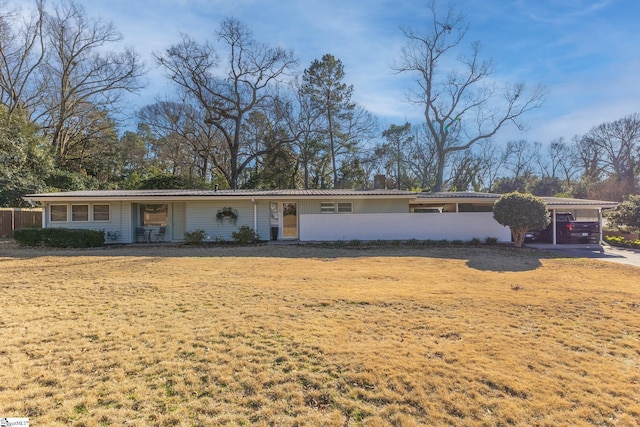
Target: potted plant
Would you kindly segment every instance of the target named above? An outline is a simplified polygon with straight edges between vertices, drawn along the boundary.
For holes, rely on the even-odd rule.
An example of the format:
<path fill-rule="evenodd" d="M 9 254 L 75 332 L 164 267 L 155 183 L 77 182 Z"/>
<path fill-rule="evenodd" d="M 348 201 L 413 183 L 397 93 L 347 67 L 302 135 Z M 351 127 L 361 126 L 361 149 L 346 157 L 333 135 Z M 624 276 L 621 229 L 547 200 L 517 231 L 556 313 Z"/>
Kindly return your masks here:
<path fill-rule="evenodd" d="M 219 223 L 223 222 L 225 218 L 227 218 L 231 221 L 232 225 L 236 223 L 238 217 L 238 213 L 236 209 L 229 207 L 224 207 L 220 209 L 219 209 L 216 214 L 216 218 Z"/>
<path fill-rule="evenodd" d="M 107 231 L 106 236 L 107 234 L 107 238 L 113 241 L 117 240 L 120 233 L 119 231 Z"/>

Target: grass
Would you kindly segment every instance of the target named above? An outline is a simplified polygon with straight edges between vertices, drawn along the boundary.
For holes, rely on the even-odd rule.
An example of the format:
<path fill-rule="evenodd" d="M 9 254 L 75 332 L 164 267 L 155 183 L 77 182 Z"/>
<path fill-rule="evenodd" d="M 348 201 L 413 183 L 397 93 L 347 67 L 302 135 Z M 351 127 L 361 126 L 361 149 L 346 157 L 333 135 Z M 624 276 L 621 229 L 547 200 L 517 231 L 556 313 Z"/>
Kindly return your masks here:
<path fill-rule="evenodd" d="M 29 417 L 33 425 L 115 426 L 302 425 L 346 426 L 421 425 L 491 426 L 631 426 L 640 424 L 640 294 L 638 268 L 589 260 L 550 257 L 540 253 L 477 248 L 399 248 L 353 249 L 288 246 L 181 248 L 156 247 L 85 250 L 4 249 L 0 254 L 0 302 L 3 308 L 0 318 L 0 416 Z"/>

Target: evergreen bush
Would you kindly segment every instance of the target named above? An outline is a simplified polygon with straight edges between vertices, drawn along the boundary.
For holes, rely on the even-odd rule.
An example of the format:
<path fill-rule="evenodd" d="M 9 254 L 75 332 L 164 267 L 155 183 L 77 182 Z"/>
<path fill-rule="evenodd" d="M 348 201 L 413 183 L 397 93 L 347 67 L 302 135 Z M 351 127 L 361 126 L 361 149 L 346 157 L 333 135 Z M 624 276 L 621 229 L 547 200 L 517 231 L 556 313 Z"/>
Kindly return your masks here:
<path fill-rule="evenodd" d="M 103 246 L 105 241 L 104 230 L 75 229 L 55 228 L 33 228 L 31 229 L 19 229 L 14 232 L 14 238 L 20 245 L 27 246 L 38 246 L 40 245 L 53 247 L 72 248 L 77 248 L 98 247 Z"/>
<path fill-rule="evenodd" d="M 245 245 L 247 244 L 256 243 L 259 239 L 258 235 L 253 228 L 246 225 L 242 225 L 238 230 L 231 233 L 232 238 L 236 243 Z"/>

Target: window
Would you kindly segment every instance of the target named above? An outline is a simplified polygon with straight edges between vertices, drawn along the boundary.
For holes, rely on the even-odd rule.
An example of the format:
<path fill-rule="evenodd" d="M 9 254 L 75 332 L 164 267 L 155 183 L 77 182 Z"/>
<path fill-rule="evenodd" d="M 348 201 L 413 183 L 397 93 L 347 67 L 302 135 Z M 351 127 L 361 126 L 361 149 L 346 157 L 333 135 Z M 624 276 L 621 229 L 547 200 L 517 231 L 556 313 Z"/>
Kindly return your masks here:
<path fill-rule="evenodd" d="M 338 213 L 352 213 L 352 203 L 350 202 L 339 202 L 337 205 L 337 209 Z"/>
<path fill-rule="evenodd" d="M 110 206 L 108 205 L 93 205 L 93 221 L 109 221 L 110 219 Z"/>
<path fill-rule="evenodd" d="M 443 212 L 443 208 L 439 207 L 421 207 L 417 208 L 414 208 L 413 211 L 415 213 L 441 213 Z"/>
<path fill-rule="evenodd" d="M 50 208 L 50 218 L 51 222 L 66 222 L 67 220 L 67 205 L 51 205 Z"/>
<path fill-rule="evenodd" d="M 71 208 L 71 220 L 74 221 L 88 221 L 89 219 L 89 206 L 87 205 L 72 205 Z"/>
<path fill-rule="evenodd" d="M 145 226 L 168 226 L 168 204 L 146 204 L 141 206 L 141 218 L 140 225 L 144 227 Z"/>
<path fill-rule="evenodd" d="M 320 207 L 320 212 L 323 213 L 334 213 L 336 212 L 335 203 L 333 202 L 321 202 Z"/>

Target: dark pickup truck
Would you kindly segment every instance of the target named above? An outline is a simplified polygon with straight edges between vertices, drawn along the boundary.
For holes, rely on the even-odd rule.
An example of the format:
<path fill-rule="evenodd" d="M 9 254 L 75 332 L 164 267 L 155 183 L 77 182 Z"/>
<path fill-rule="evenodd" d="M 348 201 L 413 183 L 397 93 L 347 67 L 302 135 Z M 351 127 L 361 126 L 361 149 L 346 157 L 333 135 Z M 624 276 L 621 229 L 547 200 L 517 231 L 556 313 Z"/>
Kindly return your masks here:
<path fill-rule="evenodd" d="M 599 243 L 600 237 L 600 224 L 596 221 L 576 221 L 571 213 L 556 213 L 556 239 L 557 243 Z M 542 230 L 530 230 L 525 233 L 525 241 L 534 242 L 552 242 L 553 224 L 551 221 L 548 226 Z"/>

